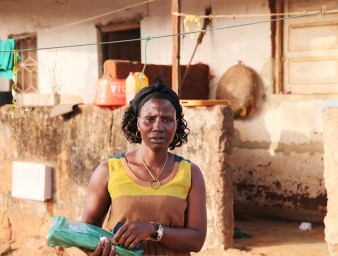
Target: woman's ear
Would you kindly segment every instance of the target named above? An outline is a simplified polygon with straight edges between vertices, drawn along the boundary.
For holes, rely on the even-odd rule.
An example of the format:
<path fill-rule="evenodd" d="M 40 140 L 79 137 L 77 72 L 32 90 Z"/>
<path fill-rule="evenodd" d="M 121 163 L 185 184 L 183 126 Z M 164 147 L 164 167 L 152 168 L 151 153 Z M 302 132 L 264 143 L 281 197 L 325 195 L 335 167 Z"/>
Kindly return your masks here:
<path fill-rule="evenodd" d="M 139 131 L 139 123 L 140 119 L 141 118 L 137 117 L 137 128 Z"/>

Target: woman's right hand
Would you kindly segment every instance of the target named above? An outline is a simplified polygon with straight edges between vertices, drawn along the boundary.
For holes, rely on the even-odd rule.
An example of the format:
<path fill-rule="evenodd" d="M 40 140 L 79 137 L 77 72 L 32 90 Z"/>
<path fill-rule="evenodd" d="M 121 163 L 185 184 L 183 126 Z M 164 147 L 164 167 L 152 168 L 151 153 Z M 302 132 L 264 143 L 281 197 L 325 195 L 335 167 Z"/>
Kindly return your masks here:
<path fill-rule="evenodd" d="M 98 245 L 94 251 L 88 251 L 85 253 L 89 256 L 112 256 L 119 255 L 115 253 L 115 247 L 114 245 L 110 245 L 109 240 L 105 237 L 104 237 L 99 241 Z"/>

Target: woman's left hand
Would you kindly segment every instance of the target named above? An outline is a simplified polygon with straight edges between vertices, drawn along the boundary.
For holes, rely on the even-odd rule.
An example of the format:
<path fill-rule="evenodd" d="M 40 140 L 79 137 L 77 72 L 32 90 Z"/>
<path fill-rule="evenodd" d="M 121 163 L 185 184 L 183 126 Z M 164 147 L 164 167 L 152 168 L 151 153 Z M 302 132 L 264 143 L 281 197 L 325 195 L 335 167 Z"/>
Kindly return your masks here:
<path fill-rule="evenodd" d="M 153 225 L 150 223 L 143 223 L 135 221 L 128 221 L 130 222 L 125 222 L 123 226 L 119 229 L 111 240 L 112 240 L 112 242 L 122 246 L 130 249 L 134 249 L 140 241 L 144 240 L 153 234 L 155 230 L 154 229 Z"/>
<path fill-rule="evenodd" d="M 114 245 L 110 245 L 110 242 L 108 238 L 106 237 L 102 237 L 99 242 L 95 250 L 91 251 L 80 249 L 82 251 L 87 255 L 90 256 L 117 256 L 119 255 L 115 253 L 115 247 Z"/>

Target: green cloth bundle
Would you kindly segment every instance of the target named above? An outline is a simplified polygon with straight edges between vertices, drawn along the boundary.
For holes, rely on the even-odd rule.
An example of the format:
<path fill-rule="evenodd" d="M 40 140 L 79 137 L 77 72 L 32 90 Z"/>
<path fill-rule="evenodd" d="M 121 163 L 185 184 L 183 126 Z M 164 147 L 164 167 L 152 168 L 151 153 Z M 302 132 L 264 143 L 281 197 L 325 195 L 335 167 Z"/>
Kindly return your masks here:
<path fill-rule="evenodd" d="M 85 223 L 79 222 L 68 222 L 65 216 L 53 216 L 52 226 L 50 228 L 48 232 L 47 238 L 47 242 L 49 246 L 54 248 L 58 246 L 65 248 L 71 247 L 75 247 L 87 250 L 95 250 L 99 242 L 101 237 L 106 237 L 111 238 L 115 235 L 108 231 L 93 225 Z M 139 256 L 143 254 L 143 249 L 136 249 L 130 250 L 126 248 L 114 244 L 116 249 L 116 253 L 122 256 Z"/>
<path fill-rule="evenodd" d="M 10 39 L 6 40 L 0 40 L 0 75 L 9 79 L 13 79 L 14 56 L 15 43 L 14 39 Z M 22 60 L 21 59 L 20 55 L 18 55 L 18 61 Z"/>

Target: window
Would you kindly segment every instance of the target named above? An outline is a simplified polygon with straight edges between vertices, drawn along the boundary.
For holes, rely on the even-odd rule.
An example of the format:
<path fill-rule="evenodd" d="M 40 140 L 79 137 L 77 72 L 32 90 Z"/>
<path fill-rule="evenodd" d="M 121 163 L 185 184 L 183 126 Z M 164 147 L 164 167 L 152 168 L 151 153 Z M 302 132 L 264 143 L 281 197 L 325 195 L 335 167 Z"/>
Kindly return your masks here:
<path fill-rule="evenodd" d="M 299 94 L 321 94 L 338 93 L 338 13 L 327 13 L 323 15 L 314 15 L 306 17 L 287 19 L 287 15 L 285 20 L 277 25 L 276 70 L 276 92 Z M 320 2 L 315 0 L 301 0 L 297 1 L 291 0 L 287 0 L 277 3 L 277 12 L 291 13 L 309 11 L 319 11 L 322 6 Z M 335 0 L 329 0 L 325 1 L 326 10 L 330 10 L 338 8 L 338 2 Z M 278 40 L 282 44 L 278 48 Z"/>
<path fill-rule="evenodd" d="M 20 53 L 21 57 L 21 61 L 19 62 L 18 77 L 17 87 L 17 91 L 21 93 L 32 93 L 37 92 L 38 88 L 38 72 L 37 51 L 25 51 Z M 9 37 L 15 39 L 15 48 L 19 50 L 22 49 L 32 49 L 37 48 L 37 34 L 23 34 L 21 35 L 12 35 Z"/>
<path fill-rule="evenodd" d="M 141 44 L 140 40 L 123 43 L 105 44 L 101 45 L 101 51 L 99 55 L 100 57 L 100 62 L 103 66 L 104 61 L 110 59 L 120 60 L 141 61 Z M 122 24 L 116 24 L 99 27 L 100 35 L 100 41 L 104 42 L 125 40 L 132 39 L 136 39 L 140 38 L 140 27 L 139 23 L 126 23 Z"/>

